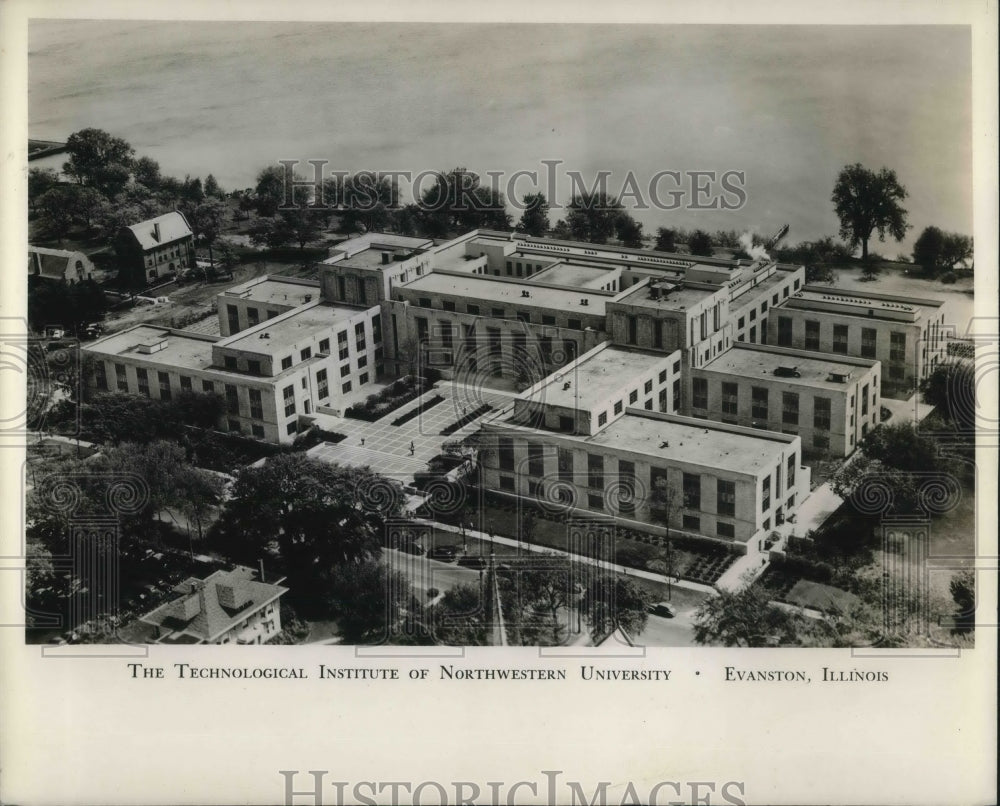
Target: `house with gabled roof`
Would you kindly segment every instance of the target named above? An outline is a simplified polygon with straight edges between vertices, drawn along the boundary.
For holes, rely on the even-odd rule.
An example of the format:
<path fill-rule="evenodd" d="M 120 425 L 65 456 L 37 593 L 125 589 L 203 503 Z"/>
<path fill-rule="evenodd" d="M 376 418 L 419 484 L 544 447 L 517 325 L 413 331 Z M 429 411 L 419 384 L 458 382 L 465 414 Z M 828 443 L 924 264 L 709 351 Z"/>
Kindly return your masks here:
<path fill-rule="evenodd" d="M 188 578 L 173 588 L 178 596 L 141 617 L 139 621 L 156 629 L 152 642 L 163 644 L 263 644 L 271 640 L 281 632 L 280 599 L 289 589 L 278 583 L 267 583 L 257 578 L 257 572 L 248 567 L 238 566 L 230 571 L 219 570 L 204 579 Z"/>
<path fill-rule="evenodd" d="M 123 272 L 152 281 L 162 276 L 175 273 L 181 269 L 195 266 L 194 236 L 189 224 L 181 212 L 173 211 L 142 222 L 121 228 L 115 240 L 115 249 Z"/>

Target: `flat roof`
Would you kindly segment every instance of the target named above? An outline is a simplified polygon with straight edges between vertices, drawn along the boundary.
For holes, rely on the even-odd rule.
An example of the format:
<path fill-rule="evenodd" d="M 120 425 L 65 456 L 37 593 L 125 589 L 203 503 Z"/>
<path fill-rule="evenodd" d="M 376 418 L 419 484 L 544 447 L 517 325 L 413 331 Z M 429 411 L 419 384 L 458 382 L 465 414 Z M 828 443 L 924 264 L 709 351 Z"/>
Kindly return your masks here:
<path fill-rule="evenodd" d="M 836 312 L 842 315 L 907 322 L 915 322 L 925 313 L 936 314 L 945 303 L 941 300 L 868 292 L 859 292 L 819 286 L 804 286 L 801 290 L 792 295 L 785 303 L 788 308 Z"/>
<path fill-rule="evenodd" d="M 131 356 L 149 364 L 196 369 L 215 369 L 212 365 L 212 348 L 218 341 L 217 337 L 197 337 L 165 328 L 148 325 L 142 325 L 110 335 L 83 347 L 86 351 L 108 357 Z M 166 347 L 160 351 L 148 354 L 139 352 L 140 344 L 166 340 Z M 238 373 L 229 373 L 236 377 Z"/>
<path fill-rule="evenodd" d="M 352 261 L 365 268 L 381 264 L 381 252 L 386 251 L 393 252 L 397 251 L 404 252 L 425 251 L 433 246 L 433 240 L 387 233 L 369 232 L 341 243 L 334 250 L 334 254 L 322 262 L 328 264 Z"/>
<path fill-rule="evenodd" d="M 603 317 L 605 313 L 605 302 L 613 298 L 606 292 L 601 293 L 584 289 L 551 288 L 525 281 L 521 278 L 495 278 L 434 271 L 399 287 L 403 290 L 453 295 L 480 301 L 486 304 L 508 303 L 523 307 L 535 307 L 560 310 Z M 522 290 L 530 291 L 530 297 L 522 296 Z M 581 304 L 585 298 L 589 304 Z"/>
<path fill-rule="evenodd" d="M 770 437 L 741 433 L 740 429 L 727 427 L 708 421 L 648 413 L 638 409 L 628 409 L 624 415 L 593 436 L 582 438 L 583 442 L 711 468 L 754 475 L 765 469 L 773 468 L 784 450 L 792 440 L 776 434 Z"/>
<path fill-rule="evenodd" d="M 609 399 L 619 390 L 623 395 L 631 379 L 641 376 L 668 361 L 670 354 L 609 346 L 589 356 L 584 356 L 575 366 L 557 371 L 549 376 L 544 386 L 537 387 L 532 390 L 530 399 L 548 405 L 587 410 Z"/>
<path fill-rule="evenodd" d="M 266 355 L 276 355 L 311 337 L 318 330 L 331 328 L 367 309 L 365 307 L 318 301 L 303 306 L 219 341 L 217 346 Z M 265 332 L 269 338 L 260 338 Z"/>
<path fill-rule="evenodd" d="M 763 301 L 767 301 L 770 308 L 772 301 L 772 289 L 788 281 L 788 270 L 778 268 L 775 272 L 753 285 L 749 279 L 738 295 L 732 299 L 730 306 L 730 315 L 738 315 L 747 308 L 754 306 Z M 783 300 L 779 299 L 779 304 Z"/>
<path fill-rule="evenodd" d="M 290 278 L 268 277 L 264 279 L 253 280 L 223 291 L 221 297 L 243 299 L 261 303 L 296 307 L 319 297 L 320 285 L 317 281 L 297 280 Z"/>
<path fill-rule="evenodd" d="M 773 380 L 796 385 L 803 385 L 834 390 L 845 390 L 845 384 L 828 380 L 831 374 L 851 375 L 854 379 L 867 372 L 877 362 L 863 359 L 844 359 L 829 357 L 817 357 L 816 353 L 797 350 L 787 350 L 738 342 L 729 350 L 721 354 L 703 366 L 701 370 L 745 378 Z M 775 370 L 780 367 L 795 368 L 799 375 L 790 377 L 775 375 Z"/>
<path fill-rule="evenodd" d="M 679 311 L 695 305 L 726 287 L 724 286 L 704 288 L 691 286 L 691 283 L 678 280 L 664 280 L 656 282 L 662 289 L 672 282 L 680 284 L 667 294 L 661 294 L 660 299 L 654 299 L 650 297 L 650 285 L 646 284 L 634 288 L 617 300 L 634 306 L 659 310 L 666 310 Z"/>
<path fill-rule="evenodd" d="M 573 286 L 584 288 L 595 288 L 608 281 L 611 274 L 615 271 L 615 267 L 598 267 L 583 265 L 568 261 L 559 261 L 530 276 L 529 281 L 556 285 Z"/>

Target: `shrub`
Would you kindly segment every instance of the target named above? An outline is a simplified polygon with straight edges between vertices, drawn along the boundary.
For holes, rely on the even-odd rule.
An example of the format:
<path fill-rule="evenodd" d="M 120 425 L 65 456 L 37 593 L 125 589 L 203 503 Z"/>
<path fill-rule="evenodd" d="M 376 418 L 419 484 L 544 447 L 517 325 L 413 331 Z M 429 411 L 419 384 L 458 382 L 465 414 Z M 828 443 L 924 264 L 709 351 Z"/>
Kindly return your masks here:
<path fill-rule="evenodd" d="M 954 284 L 957 279 L 956 275 L 953 271 L 949 271 L 940 276 L 941 282 L 945 284 Z"/>

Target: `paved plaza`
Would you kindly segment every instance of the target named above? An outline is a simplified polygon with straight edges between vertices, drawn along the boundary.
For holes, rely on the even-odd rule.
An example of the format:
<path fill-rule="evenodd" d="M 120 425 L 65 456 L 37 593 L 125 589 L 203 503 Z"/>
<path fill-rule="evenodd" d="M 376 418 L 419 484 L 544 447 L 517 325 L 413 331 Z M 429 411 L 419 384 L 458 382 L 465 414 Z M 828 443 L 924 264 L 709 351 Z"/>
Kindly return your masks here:
<path fill-rule="evenodd" d="M 367 466 L 376 472 L 409 484 L 414 473 L 426 469 L 427 462 L 440 453 L 441 445 L 448 441 L 459 440 L 477 430 L 481 419 L 497 408 L 509 402 L 515 394 L 496 390 L 455 386 L 449 383 L 442 383 L 415 400 L 391 412 L 379 420 L 371 423 L 356 419 L 336 417 L 320 413 L 312 416 L 318 425 L 326 430 L 347 434 L 347 438 L 339 443 L 324 443 L 308 451 L 311 457 L 350 466 Z M 485 405 L 492 407 L 449 435 L 440 433 Z M 393 422 L 433 400 L 441 396 L 441 401 L 423 410 L 404 423 L 395 426 Z"/>

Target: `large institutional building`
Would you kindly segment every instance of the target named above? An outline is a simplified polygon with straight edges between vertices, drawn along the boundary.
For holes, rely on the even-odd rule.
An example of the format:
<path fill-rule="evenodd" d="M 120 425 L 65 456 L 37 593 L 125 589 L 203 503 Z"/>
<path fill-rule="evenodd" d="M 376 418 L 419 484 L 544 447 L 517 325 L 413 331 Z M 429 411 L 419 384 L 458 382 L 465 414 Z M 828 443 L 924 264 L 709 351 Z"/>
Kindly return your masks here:
<path fill-rule="evenodd" d="M 420 372 L 470 386 L 504 385 L 518 396 L 480 421 L 482 482 L 490 489 L 591 515 L 610 515 L 649 531 L 670 526 L 695 535 L 745 545 L 791 516 L 810 491 L 805 457 L 847 457 L 880 418 L 880 395 L 907 394 L 946 355 L 941 303 L 907 297 L 840 291 L 806 285 L 804 268 L 768 260 L 732 260 L 578 243 L 480 229 L 446 242 L 373 232 L 339 245 L 318 267 L 318 281 L 263 276 L 218 295 L 219 337 L 143 325 L 102 339 L 85 348 L 96 361 L 94 382 L 101 390 L 120 390 L 162 398 L 190 389 L 219 393 L 228 401 L 224 429 L 274 442 L 289 442 L 320 413 L 338 414 L 385 379 Z"/>

